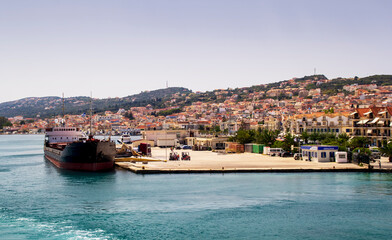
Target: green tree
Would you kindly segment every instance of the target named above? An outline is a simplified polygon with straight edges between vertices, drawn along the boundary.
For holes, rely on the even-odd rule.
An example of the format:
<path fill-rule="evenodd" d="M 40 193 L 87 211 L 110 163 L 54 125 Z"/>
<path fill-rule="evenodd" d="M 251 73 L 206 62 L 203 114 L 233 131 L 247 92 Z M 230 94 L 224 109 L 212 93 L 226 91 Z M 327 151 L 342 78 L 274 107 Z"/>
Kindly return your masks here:
<path fill-rule="evenodd" d="M 175 109 L 164 110 L 157 113 L 157 116 L 166 116 L 171 115 L 176 113 L 180 113 L 182 110 L 179 108 L 173 108 Z"/>
<path fill-rule="evenodd" d="M 306 88 L 306 90 L 316 89 L 317 88 L 316 84 L 312 83 L 308 84 L 305 88 Z"/>
<path fill-rule="evenodd" d="M 312 132 L 309 137 L 309 140 L 314 142 L 318 141 L 320 137 L 319 135 L 320 134 L 316 132 Z"/>
<path fill-rule="evenodd" d="M 233 139 L 233 140 L 242 144 L 251 143 L 255 141 L 255 131 L 253 130 L 247 130 L 239 129 L 236 133 Z"/>
<path fill-rule="evenodd" d="M 322 144 L 329 145 L 338 145 L 338 143 L 336 135 L 332 133 L 324 133 L 319 135 L 319 138 Z"/>
<path fill-rule="evenodd" d="M 369 148 L 362 147 L 358 147 L 353 150 L 353 160 L 357 162 L 359 163 L 357 164 L 365 163 L 369 164 L 371 154 L 371 150 L 370 152 Z"/>
<path fill-rule="evenodd" d="M 128 120 L 133 120 L 134 118 L 134 117 L 131 111 L 127 112 L 124 114 L 124 117 L 130 119 Z"/>
<path fill-rule="evenodd" d="M 352 138 L 349 142 L 349 146 L 353 149 L 360 148 L 366 148 L 370 143 L 370 139 L 369 139 L 365 137 L 356 137 Z"/>
<path fill-rule="evenodd" d="M 392 162 L 392 142 L 387 143 L 389 144 L 385 144 L 380 148 L 380 152 L 384 154 L 389 158 L 389 162 Z"/>
<path fill-rule="evenodd" d="M 257 132 L 256 138 L 256 142 L 259 144 L 263 144 L 267 146 L 272 146 L 272 145 L 275 141 L 277 137 L 278 133 L 277 131 L 273 131 L 264 129 L 263 131 Z"/>
<path fill-rule="evenodd" d="M 288 150 L 285 149 L 285 145 L 283 141 L 280 141 L 276 140 L 272 145 L 271 147 L 274 148 L 281 148 L 286 151 Z"/>
<path fill-rule="evenodd" d="M 334 108 L 332 107 L 328 109 L 324 109 L 324 111 L 323 109 L 324 113 L 328 114 L 329 113 L 334 113 Z M 325 93 L 328 95 L 333 95 L 331 94 Z"/>
<path fill-rule="evenodd" d="M 275 140 L 273 144 L 272 145 L 273 148 L 281 148 L 286 151 L 290 152 L 291 150 L 291 146 L 295 144 L 294 139 L 294 137 L 289 133 L 287 134 L 286 134 L 283 141 L 279 140 Z"/>
<path fill-rule="evenodd" d="M 1 116 L 0 116 L 0 129 L 3 129 L 4 126 L 12 126 L 11 122 L 6 118 Z"/>
<path fill-rule="evenodd" d="M 284 146 L 283 150 L 284 149 L 286 151 L 291 151 L 291 146 L 294 145 L 295 145 L 294 136 L 289 133 L 285 135 Z"/>
<path fill-rule="evenodd" d="M 303 131 L 301 134 L 301 137 L 300 138 L 305 142 L 303 143 L 307 144 L 310 136 L 307 131 Z"/>
<path fill-rule="evenodd" d="M 343 134 L 339 134 L 337 140 L 340 152 L 341 151 L 345 151 L 347 150 L 348 142 L 350 138 L 346 133 L 341 133 Z"/>

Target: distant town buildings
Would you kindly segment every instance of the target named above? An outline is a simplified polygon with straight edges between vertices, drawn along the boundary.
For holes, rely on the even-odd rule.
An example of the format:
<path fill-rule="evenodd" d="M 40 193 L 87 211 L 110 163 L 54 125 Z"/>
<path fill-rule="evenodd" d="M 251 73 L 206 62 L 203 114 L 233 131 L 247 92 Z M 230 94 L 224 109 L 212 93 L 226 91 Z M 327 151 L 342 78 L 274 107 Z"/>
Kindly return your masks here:
<path fill-rule="evenodd" d="M 201 147 L 211 146 L 196 137 L 205 136 L 221 137 L 235 134 L 240 129 L 259 129 L 277 130 L 285 134 L 301 135 L 304 131 L 310 134 L 317 133 L 347 134 L 351 137 L 362 136 L 370 138 L 372 145 L 379 146 L 385 141 L 391 140 L 392 92 L 392 86 L 379 86 L 374 83 L 365 85 L 351 84 L 343 86 L 343 91 L 333 94 L 329 94 L 321 90 L 322 84 L 329 84 L 329 79 L 306 78 L 300 81 L 292 79 L 265 89 L 266 85 L 260 85 L 252 90 L 248 88 L 238 89 L 217 89 L 210 93 L 210 100 L 202 101 L 193 101 L 189 105 L 181 106 L 176 105 L 181 96 L 186 102 L 204 93 L 178 94 L 173 94 L 165 108 L 155 109 L 149 104 L 141 107 L 121 108 L 113 112 L 107 111 L 100 114 L 94 114 L 92 127 L 95 134 L 110 135 L 132 133 L 143 133 L 146 139 L 154 141 L 160 133 L 165 132 L 167 138 L 176 137 L 183 145 L 188 141 L 199 142 Z M 2 129 L 2 133 L 42 133 L 46 127 L 61 123 L 63 118 L 69 126 L 77 127 L 88 132 L 90 127 L 90 119 L 88 115 L 67 115 L 63 117 L 24 119 L 23 116 L 16 116 L 9 119 L 13 125 Z"/>

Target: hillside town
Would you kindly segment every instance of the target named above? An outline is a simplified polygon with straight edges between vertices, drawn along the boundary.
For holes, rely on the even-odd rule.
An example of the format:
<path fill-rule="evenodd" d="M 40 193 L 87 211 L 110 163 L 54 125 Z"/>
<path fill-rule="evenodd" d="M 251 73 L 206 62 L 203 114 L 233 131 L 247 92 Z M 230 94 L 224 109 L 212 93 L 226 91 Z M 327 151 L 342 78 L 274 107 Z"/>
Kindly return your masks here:
<path fill-rule="evenodd" d="M 331 80 L 315 77 L 300 81 L 293 79 L 275 84 L 266 91 L 247 88 L 236 89 L 236 94 L 232 94 L 231 89 L 217 89 L 212 92 L 215 97 L 213 101 L 195 101 L 185 106 L 175 105 L 179 98 L 192 98 L 184 93 L 178 93 L 171 95 L 165 108 L 155 109 L 149 104 L 140 107 L 120 108 L 116 111 L 106 111 L 102 113 L 96 113 L 92 115 L 92 132 L 96 135 L 110 136 L 127 134 L 136 135 L 140 134 L 154 145 L 159 145 L 158 141 L 164 139 L 177 140 L 179 144 L 190 145 L 199 149 L 216 149 L 223 148 L 225 143 L 241 129 L 258 131 L 267 130 L 279 133 L 278 138 L 284 138 L 288 134 L 300 138 L 305 134 L 346 134 L 349 138 L 358 137 L 364 137 L 368 139 L 371 146 L 381 147 L 383 143 L 391 140 L 392 120 L 392 86 L 384 84 L 355 84 L 345 85 L 334 94 L 323 91 L 321 87 L 329 84 Z M 67 115 L 48 118 L 25 118 L 19 115 L 7 119 L 12 123 L 0 130 L 2 134 L 36 134 L 43 133 L 46 128 L 65 121 L 68 126 L 77 127 L 89 134 L 90 128 L 90 115 L 85 113 L 80 115 Z M 260 85 L 257 89 L 265 89 L 267 85 Z M 203 94 L 197 92 L 192 95 Z"/>

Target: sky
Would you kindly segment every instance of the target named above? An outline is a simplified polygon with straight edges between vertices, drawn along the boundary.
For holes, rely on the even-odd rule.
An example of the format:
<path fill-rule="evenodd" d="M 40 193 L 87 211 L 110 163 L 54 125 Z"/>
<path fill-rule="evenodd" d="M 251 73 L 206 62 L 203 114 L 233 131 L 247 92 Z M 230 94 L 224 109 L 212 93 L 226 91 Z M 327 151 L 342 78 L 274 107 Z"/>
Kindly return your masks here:
<path fill-rule="evenodd" d="M 102 1 L 98 0 L 0 0 L 0 103 L 27 97 L 60 96 L 64 93 L 65 97 L 92 95 L 97 98 L 121 97 L 166 87 L 183 87 L 198 91 L 243 87 L 280 81 L 313 74 L 315 68 L 317 74 L 325 74 L 328 78 L 345 77 L 363 77 L 376 74 L 391 74 L 392 38 L 392 1 L 388 0 L 328 0 L 272 0 L 268 1 L 256 0 L 111 0 Z"/>

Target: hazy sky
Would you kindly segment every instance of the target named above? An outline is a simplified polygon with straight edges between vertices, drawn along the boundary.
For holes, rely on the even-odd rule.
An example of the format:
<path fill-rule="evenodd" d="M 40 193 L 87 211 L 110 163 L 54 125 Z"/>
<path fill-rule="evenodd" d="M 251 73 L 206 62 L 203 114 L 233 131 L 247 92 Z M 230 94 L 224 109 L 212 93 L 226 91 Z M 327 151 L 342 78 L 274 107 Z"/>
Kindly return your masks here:
<path fill-rule="evenodd" d="M 375 74 L 391 74 L 392 42 L 392 1 L 372 0 L 319 0 L 273 0 L 267 1 L 257 0 L 141 0 L 133 1 L 66 0 L 60 1 L 46 0 L 0 0 L 0 75 L 1 87 L 0 102 L 33 96 L 60 96 L 63 91 L 66 97 L 88 95 L 92 91 L 94 97 L 121 97 L 149 90 L 164 88 L 167 80 L 170 86 L 179 86 L 203 91 L 221 88 L 248 86 L 279 81 L 313 74 L 314 68 L 321 74 L 325 74 L 328 78 L 357 76 L 362 77 Z"/>

